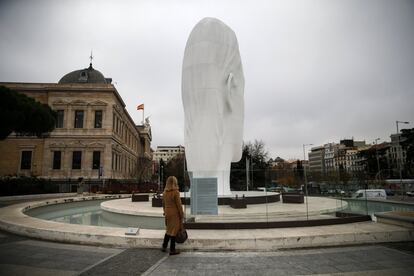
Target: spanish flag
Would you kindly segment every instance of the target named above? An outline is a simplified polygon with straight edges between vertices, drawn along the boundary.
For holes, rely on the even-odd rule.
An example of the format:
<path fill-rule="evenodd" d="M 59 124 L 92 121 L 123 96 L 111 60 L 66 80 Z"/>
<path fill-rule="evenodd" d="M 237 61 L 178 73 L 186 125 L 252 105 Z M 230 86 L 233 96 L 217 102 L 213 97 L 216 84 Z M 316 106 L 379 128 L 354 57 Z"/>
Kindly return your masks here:
<path fill-rule="evenodd" d="M 137 106 L 137 110 L 144 110 L 144 104 L 140 104 Z"/>

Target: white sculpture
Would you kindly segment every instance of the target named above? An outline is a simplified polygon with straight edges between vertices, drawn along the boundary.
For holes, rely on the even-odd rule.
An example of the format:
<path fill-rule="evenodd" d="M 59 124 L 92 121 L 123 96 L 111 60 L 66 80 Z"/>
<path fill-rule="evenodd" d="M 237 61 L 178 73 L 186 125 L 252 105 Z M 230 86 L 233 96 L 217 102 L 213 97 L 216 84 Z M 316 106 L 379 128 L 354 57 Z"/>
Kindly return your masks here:
<path fill-rule="evenodd" d="M 182 97 L 185 119 L 185 143 L 188 171 L 193 173 L 193 177 L 216 177 L 218 182 L 218 195 L 230 195 L 230 169 L 231 163 L 241 160 L 242 152 L 244 110 L 244 79 L 241 60 L 236 35 L 229 27 L 219 20 L 214 18 L 204 18 L 193 29 L 188 39 L 185 50 L 182 73 Z"/>

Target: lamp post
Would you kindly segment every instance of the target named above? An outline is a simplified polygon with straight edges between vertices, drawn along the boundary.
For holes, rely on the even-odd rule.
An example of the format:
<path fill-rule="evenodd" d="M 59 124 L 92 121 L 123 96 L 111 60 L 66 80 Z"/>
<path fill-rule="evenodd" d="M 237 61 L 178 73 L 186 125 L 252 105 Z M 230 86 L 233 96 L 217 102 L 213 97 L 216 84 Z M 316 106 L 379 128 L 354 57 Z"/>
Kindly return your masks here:
<path fill-rule="evenodd" d="M 400 140 L 399 129 L 398 124 L 409 124 L 409 122 L 407 121 L 398 121 L 397 119 L 396 123 L 397 133 L 398 142 L 397 159 L 399 171 L 400 179 L 400 186 L 402 189 L 402 166 L 401 166 L 402 161 L 401 154 L 400 155 L 401 151 Z M 405 186 L 402 192 L 403 193 L 403 197 L 404 199 Z"/>
<path fill-rule="evenodd" d="M 376 144 L 375 150 L 376 148 L 376 152 L 377 168 L 377 174 L 379 174 L 380 170 L 379 158 L 378 153 L 378 142 L 380 139 L 381 138 L 377 138 L 374 140 L 375 146 Z"/>
<path fill-rule="evenodd" d="M 249 191 L 249 183 L 250 179 L 249 174 L 250 169 L 249 166 L 250 168 L 249 163 L 249 157 L 247 154 L 246 159 L 246 191 Z"/>
<path fill-rule="evenodd" d="M 161 166 L 159 160 L 157 164 L 158 170 L 157 168 L 158 180 L 158 191 L 162 190 L 161 189 L 161 178 L 160 174 Z"/>
<path fill-rule="evenodd" d="M 158 164 L 159 168 L 158 174 L 159 178 L 159 185 L 158 183 L 159 191 L 161 191 L 162 193 L 163 189 L 163 176 L 164 162 L 162 158 L 161 157 Z"/>
<path fill-rule="evenodd" d="M 161 171 L 160 169 L 161 173 L 160 171 L 161 175 L 160 173 L 161 183 L 161 191 L 165 190 L 164 189 L 163 176 L 163 164 L 161 164 L 161 169 L 160 167 Z"/>
<path fill-rule="evenodd" d="M 254 164 L 255 164 L 251 158 L 251 164 L 252 174 L 252 178 L 251 185 L 254 190 Z"/>
<path fill-rule="evenodd" d="M 314 144 L 303 144 L 303 150 L 304 158 L 303 163 L 304 175 L 305 187 L 306 203 L 306 212 L 307 220 L 309 216 L 308 213 L 308 195 L 307 178 L 306 172 L 305 159 L 306 161 L 305 148 L 306 146 L 310 146 Z"/>

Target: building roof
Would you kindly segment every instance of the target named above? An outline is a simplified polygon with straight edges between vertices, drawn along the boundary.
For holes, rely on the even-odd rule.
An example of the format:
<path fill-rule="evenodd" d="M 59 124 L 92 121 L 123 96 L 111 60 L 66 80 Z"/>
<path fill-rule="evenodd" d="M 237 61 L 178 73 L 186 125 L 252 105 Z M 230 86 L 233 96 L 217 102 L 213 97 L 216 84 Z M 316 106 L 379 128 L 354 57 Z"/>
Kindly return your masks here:
<path fill-rule="evenodd" d="M 157 149 L 165 148 L 167 149 L 171 148 L 178 149 L 184 149 L 185 147 L 181 145 L 177 145 L 179 146 L 157 146 Z"/>
<path fill-rule="evenodd" d="M 73 71 L 65 75 L 60 79 L 58 83 L 60 84 L 71 83 L 95 83 L 110 84 L 112 80 L 113 79 L 107 78 L 105 78 L 103 74 L 100 71 L 96 70 L 92 67 L 92 63 L 91 62 L 89 67 L 84 69 Z"/>

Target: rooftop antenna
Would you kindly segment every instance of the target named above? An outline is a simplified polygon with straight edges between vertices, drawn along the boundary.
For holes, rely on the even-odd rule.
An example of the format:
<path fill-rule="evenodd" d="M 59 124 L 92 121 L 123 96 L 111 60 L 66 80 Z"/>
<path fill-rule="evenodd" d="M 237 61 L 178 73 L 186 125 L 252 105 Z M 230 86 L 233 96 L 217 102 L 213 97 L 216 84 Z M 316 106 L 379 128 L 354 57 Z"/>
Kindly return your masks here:
<path fill-rule="evenodd" d="M 89 59 L 90 57 L 90 67 L 92 67 L 93 53 L 91 49 L 91 53 Z"/>

